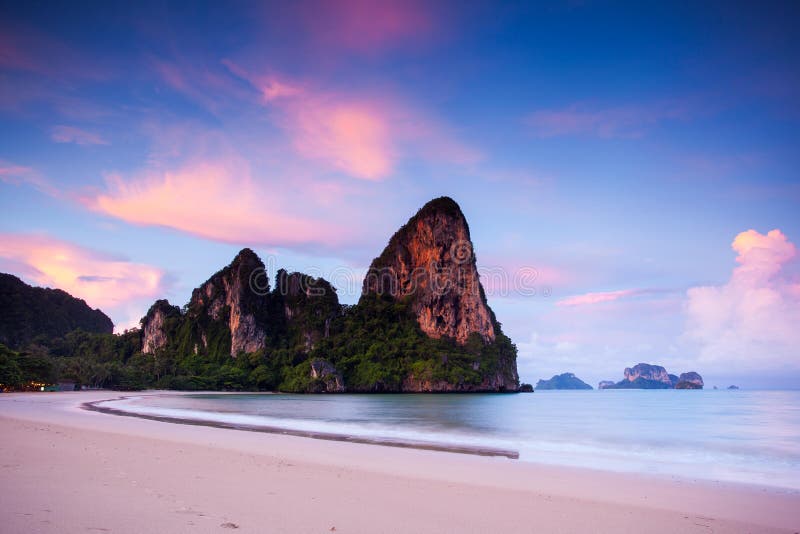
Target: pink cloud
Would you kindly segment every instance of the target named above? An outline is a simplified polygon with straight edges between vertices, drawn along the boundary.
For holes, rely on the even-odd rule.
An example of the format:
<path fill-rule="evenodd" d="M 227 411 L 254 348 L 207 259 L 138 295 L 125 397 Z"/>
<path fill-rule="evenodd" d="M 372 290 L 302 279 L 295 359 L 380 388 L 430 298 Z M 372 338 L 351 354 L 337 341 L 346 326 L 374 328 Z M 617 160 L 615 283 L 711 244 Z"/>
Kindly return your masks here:
<path fill-rule="evenodd" d="M 51 137 L 55 142 L 62 143 L 74 143 L 80 145 L 107 145 L 110 143 L 105 139 L 97 134 L 80 129 L 76 127 L 63 125 L 59 125 L 52 128 Z"/>
<path fill-rule="evenodd" d="M 637 289 L 628 289 L 606 292 L 591 292 L 579 295 L 576 295 L 558 300 L 556 304 L 559 306 L 579 306 L 590 305 L 614 301 L 624 298 L 643 294 L 645 290 Z"/>
<path fill-rule="evenodd" d="M 153 57 L 149 59 L 149 64 L 155 73 L 167 87 L 185 96 L 213 114 L 219 114 L 236 102 L 249 99 L 249 93 L 237 80 L 230 75 L 229 68 L 225 68 L 224 64 L 213 62 L 199 64 L 180 58 L 173 60 Z"/>
<path fill-rule="evenodd" d="M 0 178 L 4 181 L 15 183 L 16 182 L 24 180 L 25 178 L 34 174 L 34 170 L 29 167 L 18 165 L 0 159 Z"/>
<path fill-rule="evenodd" d="M 289 108 L 291 117 L 287 127 L 292 131 L 294 147 L 304 157 L 327 161 L 337 169 L 362 179 L 377 180 L 384 178 L 392 172 L 396 158 L 396 143 L 391 134 L 389 120 L 384 110 L 376 106 L 355 102 L 335 102 L 323 101 L 313 102 L 305 98 Z"/>
<path fill-rule="evenodd" d="M 352 233 L 316 209 L 315 193 L 299 186 L 299 198 L 294 198 L 289 191 L 295 189 L 285 184 L 253 179 L 247 163 L 235 156 L 213 160 L 200 160 L 184 164 L 173 170 L 145 172 L 142 176 L 129 179 L 118 176 L 108 177 L 106 191 L 84 196 L 83 203 L 93 210 L 134 224 L 164 226 L 212 240 L 238 244 L 273 246 L 294 246 L 317 242 L 331 245 L 345 241 Z"/>
<path fill-rule="evenodd" d="M 303 157 L 325 163 L 334 169 L 354 177 L 367 180 L 381 180 L 391 175 L 400 159 L 409 155 L 421 154 L 427 159 L 466 165 L 474 163 L 483 157 L 479 152 L 461 143 L 440 124 L 389 95 L 358 95 L 317 88 L 313 84 L 296 82 L 273 74 L 259 75 L 242 68 L 230 60 L 222 61 L 233 74 L 249 82 L 261 94 L 261 103 L 276 114 L 276 123 L 289 134 L 293 148 Z"/>
<path fill-rule="evenodd" d="M 641 137 L 647 129 L 665 120 L 683 119 L 687 116 L 687 107 L 677 104 L 666 104 L 662 103 L 645 106 L 625 106 L 609 108 L 592 108 L 583 104 L 575 104 L 563 109 L 537 111 L 528 117 L 527 122 L 539 137 L 553 137 L 571 135 L 585 135 L 603 138 L 628 137 Z"/>
<path fill-rule="evenodd" d="M 261 93 L 263 104 L 279 112 L 278 123 L 289 132 L 294 149 L 303 157 L 326 162 L 334 168 L 357 178 L 369 180 L 380 180 L 391 174 L 396 158 L 397 142 L 391 131 L 391 112 L 386 104 L 373 100 L 347 98 L 334 93 L 311 89 L 306 85 L 280 78 L 274 75 L 254 75 L 229 60 L 222 61 L 231 72 L 251 83 Z"/>
<path fill-rule="evenodd" d="M 14 164 L 0 159 L 0 181 L 9 184 L 16 185 L 27 184 L 32 186 L 42 192 L 51 196 L 56 197 L 61 194 L 59 190 L 43 177 L 34 168 Z"/>
<path fill-rule="evenodd" d="M 87 249 L 71 243 L 40 235 L 2 233 L 0 237 L 0 267 L 18 274 L 34 284 L 62 289 L 74 296 L 84 299 L 91 307 L 97 307 L 110 314 L 118 328 L 134 326 L 140 317 L 142 309 L 146 309 L 147 301 L 162 294 L 164 290 L 164 272 L 156 267 L 135 263 Z"/>
<path fill-rule="evenodd" d="M 517 259 L 487 256 L 479 255 L 478 260 L 478 270 L 482 284 L 488 297 L 492 298 L 539 297 L 546 298 L 550 296 L 555 288 L 562 286 L 573 281 L 575 274 L 560 266 L 546 265 L 539 261 L 532 261 L 526 264 L 522 263 Z"/>
<path fill-rule="evenodd" d="M 752 229 L 737 235 L 731 246 L 738 255 L 736 259 L 739 266 L 734 269 L 728 282 L 723 285 L 696 287 L 688 289 L 686 337 L 697 344 L 701 359 L 708 362 L 724 362 L 741 369 L 786 366 L 800 369 L 800 331 L 797 327 L 800 322 L 800 297 L 797 276 L 789 267 L 795 264 L 797 249 L 780 230 L 776 229 L 764 235 Z"/>
<path fill-rule="evenodd" d="M 262 93 L 265 101 L 271 101 L 278 98 L 295 96 L 300 94 L 302 91 L 300 88 L 292 86 L 274 79 L 266 79 L 262 87 Z"/>
<path fill-rule="evenodd" d="M 778 229 L 772 230 L 765 235 L 751 229 L 737 235 L 731 246 L 738 254 L 736 261 L 741 265 L 734 270 L 734 279 L 739 282 L 756 283 L 766 283 L 782 269 L 783 265 L 796 256 L 797 252 L 795 245 L 788 241 L 787 237 Z"/>

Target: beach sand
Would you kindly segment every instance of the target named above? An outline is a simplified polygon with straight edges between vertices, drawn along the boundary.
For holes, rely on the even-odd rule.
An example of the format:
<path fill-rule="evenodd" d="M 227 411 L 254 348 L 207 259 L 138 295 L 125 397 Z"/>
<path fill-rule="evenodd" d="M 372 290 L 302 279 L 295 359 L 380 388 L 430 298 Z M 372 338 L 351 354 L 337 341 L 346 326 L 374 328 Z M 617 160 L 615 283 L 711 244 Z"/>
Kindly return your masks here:
<path fill-rule="evenodd" d="M 82 403 L 120 396 L 113 392 L 0 394 L 0 533 L 57 532 L 173 533 L 182 532 L 369 532 L 797 532 L 800 528 L 800 494 L 793 490 L 653 476 L 625 474 L 525 463 L 510 459 L 352 443 L 170 423 L 99 413 L 80 409 Z"/>

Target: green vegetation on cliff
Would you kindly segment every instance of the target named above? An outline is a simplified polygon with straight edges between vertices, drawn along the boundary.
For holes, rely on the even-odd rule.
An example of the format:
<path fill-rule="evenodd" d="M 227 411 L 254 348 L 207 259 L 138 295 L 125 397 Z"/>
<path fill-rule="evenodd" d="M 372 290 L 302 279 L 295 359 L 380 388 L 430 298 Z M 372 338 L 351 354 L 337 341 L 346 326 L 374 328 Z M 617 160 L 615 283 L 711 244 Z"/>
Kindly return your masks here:
<path fill-rule="evenodd" d="M 118 335 L 110 335 L 111 325 L 87 323 L 88 318 L 108 318 L 62 292 L 55 293 L 65 304 L 55 304 L 49 291 L 25 286 L 27 293 L 15 309 L 43 310 L 32 315 L 3 315 L 10 337 L 21 339 L 0 363 L 7 388 L 35 380 L 70 379 L 87 386 L 135 389 L 148 387 L 190 390 L 278 390 L 296 392 L 517 391 L 516 349 L 489 307 L 479 279 L 466 219 L 455 201 L 444 196 L 427 203 L 396 233 L 371 267 L 381 278 L 374 280 L 367 276 L 358 305 L 340 306 L 335 289 L 324 279 L 278 270 L 272 289 L 262 260 L 246 247 L 227 265 L 194 290 L 189 302 L 181 309 L 164 300 L 155 301 L 141 322 L 141 328 Z M 56 318 L 67 305 L 77 321 L 54 325 L 45 316 L 52 305 Z M 42 365 L 35 369 L 29 364 L 34 355 Z M 378 281 L 389 279 L 385 289 Z"/>
<path fill-rule="evenodd" d="M 39 339 L 48 339 L 61 336 L 79 328 L 85 331 L 110 334 L 113 330 L 113 325 L 110 319 L 100 311 L 91 309 L 83 300 L 76 298 L 61 290 L 29 286 L 14 275 L 0 273 L 0 343 L 12 348 L 20 348 Z"/>
<path fill-rule="evenodd" d="M 305 277 L 304 287 L 325 287 L 317 299 L 304 294 L 281 295 L 276 287 L 271 294 L 275 300 L 269 306 L 274 310 L 292 309 L 292 319 L 272 326 L 267 347 L 235 358 L 230 357 L 230 332 L 222 320 L 214 321 L 199 315 L 190 318 L 188 311 L 166 317 L 162 328 L 170 343 L 151 354 L 142 354 L 141 330 L 135 329 L 120 335 L 93 333 L 77 330 L 58 337 L 37 336 L 38 343 L 28 345 L 18 353 L 0 345 L 0 383 L 15 389 L 31 381 L 50 383 L 60 380 L 73 380 L 83 386 L 125 389 L 159 388 L 187 390 L 278 390 L 292 392 L 325 391 L 321 379 L 311 377 L 311 363 L 314 359 L 328 361 L 342 377 L 348 391 L 373 392 L 401 390 L 409 376 L 420 382 L 451 384 L 454 391 L 480 389 L 483 378 L 500 372 L 503 362 L 514 361 L 517 349 L 506 336 L 499 334 L 493 344 L 486 344 L 476 332 L 463 347 L 448 338 L 436 339 L 424 335 L 409 308 L 409 302 L 371 295 L 364 298 L 356 306 L 339 306 L 333 289 L 323 280 Z M 204 337 L 207 344 L 200 349 L 196 341 Z"/>
<path fill-rule="evenodd" d="M 336 315 L 328 318 L 329 336 L 324 338 L 325 321 L 317 304 L 298 307 L 301 321 L 284 331 L 286 335 L 276 336 L 269 347 L 233 359 L 230 355 L 230 332 L 214 322 L 205 325 L 208 347 L 195 353 L 191 340 L 198 325 L 184 316 L 170 318 L 164 329 L 174 335 L 173 341 L 153 354 L 142 354 L 139 329 L 120 335 L 89 333 L 78 330 L 17 353 L 4 347 L 0 348 L 0 383 L 13 388 L 31 381 L 51 383 L 60 380 L 73 380 L 80 385 L 124 389 L 158 388 L 188 390 L 280 391 L 295 392 L 319 391 L 317 379 L 311 377 L 310 367 L 314 358 L 330 362 L 342 376 L 348 391 L 375 392 L 400 391 L 406 378 L 411 374 L 418 381 L 451 383 L 456 391 L 480 387 L 483 377 L 498 372 L 499 362 L 516 355 L 516 347 L 503 334 L 488 346 L 475 333 L 464 347 L 449 339 L 433 339 L 423 333 L 405 303 L 383 297 L 372 297 L 355 306 L 342 306 Z M 305 342 L 308 331 L 319 333 L 320 337 L 310 348 Z"/>

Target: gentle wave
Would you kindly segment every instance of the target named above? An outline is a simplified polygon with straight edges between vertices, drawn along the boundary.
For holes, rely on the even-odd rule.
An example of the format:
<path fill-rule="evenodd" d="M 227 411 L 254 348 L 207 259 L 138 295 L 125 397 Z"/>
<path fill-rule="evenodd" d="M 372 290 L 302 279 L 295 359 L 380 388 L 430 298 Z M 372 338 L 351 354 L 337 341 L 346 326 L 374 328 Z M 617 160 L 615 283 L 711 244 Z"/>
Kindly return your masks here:
<path fill-rule="evenodd" d="M 619 471 L 760 484 L 800 490 L 800 395 L 796 392 L 753 392 L 730 394 L 726 392 L 590 392 L 541 392 L 533 395 L 359 395 L 312 396 L 248 394 L 146 395 L 104 402 L 102 406 L 142 415 L 232 425 L 275 428 L 298 432 L 351 436 L 370 442 L 414 443 L 486 451 L 518 451 L 522 461 Z"/>

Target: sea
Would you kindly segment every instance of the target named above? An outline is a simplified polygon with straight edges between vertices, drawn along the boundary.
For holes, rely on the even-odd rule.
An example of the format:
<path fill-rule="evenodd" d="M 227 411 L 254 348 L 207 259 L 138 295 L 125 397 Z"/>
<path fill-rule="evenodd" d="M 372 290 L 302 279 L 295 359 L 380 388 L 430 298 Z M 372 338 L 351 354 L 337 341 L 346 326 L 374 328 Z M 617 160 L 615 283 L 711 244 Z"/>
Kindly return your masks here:
<path fill-rule="evenodd" d="M 697 479 L 749 483 L 800 490 L 800 391 L 660 390 L 612 390 L 566 391 L 538 391 L 532 394 L 382 394 L 360 395 L 225 394 L 137 395 L 102 403 L 105 407 L 141 415 L 293 431 L 399 443 L 514 451 L 519 461 L 627 472 L 639 472 Z"/>

